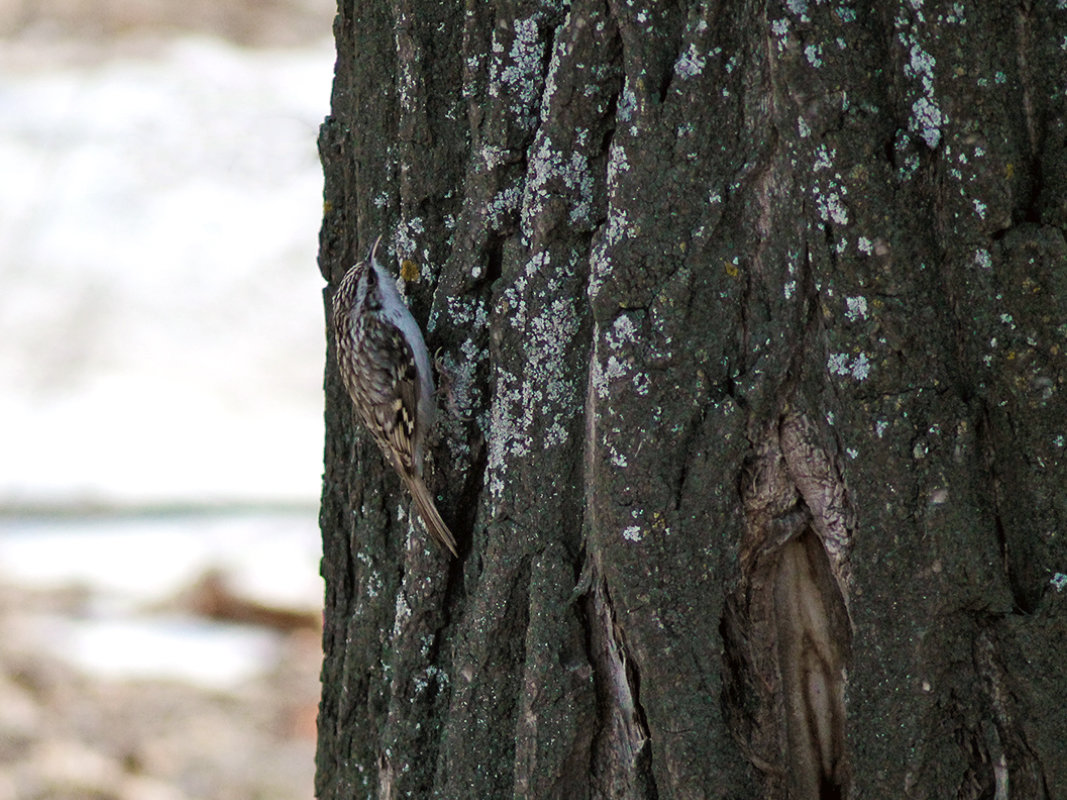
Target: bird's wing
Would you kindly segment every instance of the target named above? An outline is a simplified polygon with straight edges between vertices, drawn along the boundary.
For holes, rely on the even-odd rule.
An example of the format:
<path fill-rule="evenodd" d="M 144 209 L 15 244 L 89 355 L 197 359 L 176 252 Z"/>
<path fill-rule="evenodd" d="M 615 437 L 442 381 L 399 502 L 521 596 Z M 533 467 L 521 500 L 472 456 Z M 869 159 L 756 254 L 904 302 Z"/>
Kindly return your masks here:
<path fill-rule="evenodd" d="M 374 412 L 386 437 L 386 443 L 399 460 L 398 468 L 404 473 L 413 474 L 418 470 L 414 463 L 418 421 L 419 383 L 416 363 L 411 349 L 398 329 L 387 323 L 388 332 L 381 343 L 386 352 L 385 363 L 392 365 L 392 372 L 384 377 L 392 390 L 380 393 L 380 402 L 375 403 Z"/>

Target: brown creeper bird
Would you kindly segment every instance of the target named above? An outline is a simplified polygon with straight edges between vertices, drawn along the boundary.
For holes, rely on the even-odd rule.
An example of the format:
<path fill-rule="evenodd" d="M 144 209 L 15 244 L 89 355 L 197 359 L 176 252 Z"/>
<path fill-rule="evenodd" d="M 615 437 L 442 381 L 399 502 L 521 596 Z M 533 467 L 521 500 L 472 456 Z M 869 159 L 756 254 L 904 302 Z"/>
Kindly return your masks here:
<path fill-rule="evenodd" d="M 420 328 L 397 291 L 395 282 L 375 258 L 379 237 L 364 260 L 351 267 L 340 282 L 332 301 L 332 322 L 342 380 L 363 422 L 410 492 L 425 526 L 433 539 L 457 556 L 455 539 L 437 510 L 432 496 L 422 478 L 424 440 L 435 416 L 434 387 L 428 353 Z"/>

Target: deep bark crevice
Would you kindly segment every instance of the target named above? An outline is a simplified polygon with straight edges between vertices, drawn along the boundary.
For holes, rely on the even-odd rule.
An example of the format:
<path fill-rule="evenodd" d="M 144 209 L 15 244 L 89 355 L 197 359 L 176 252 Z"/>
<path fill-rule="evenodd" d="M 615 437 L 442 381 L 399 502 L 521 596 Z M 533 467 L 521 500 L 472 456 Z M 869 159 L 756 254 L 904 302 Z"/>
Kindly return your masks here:
<path fill-rule="evenodd" d="M 1028 742 L 1019 713 L 1019 701 L 1011 679 L 1004 667 L 995 633 L 989 626 L 983 626 L 973 640 L 973 655 L 975 668 L 991 713 L 995 732 L 994 745 L 996 752 L 991 753 L 995 778 L 998 788 L 997 798 L 1001 797 L 1000 786 L 1007 788 L 1009 797 L 1032 798 L 1036 800 L 1048 800 L 1049 794 L 1043 765 Z"/>
<path fill-rule="evenodd" d="M 741 474 L 740 492 L 747 519 L 736 588 L 729 594 L 720 628 L 724 638 L 724 664 L 727 673 L 722 700 L 732 733 L 753 766 L 763 775 L 765 798 L 798 800 L 826 800 L 848 796 L 850 766 L 845 737 L 845 676 L 850 654 L 851 627 L 844 592 L 850 579 L 847 565 L 851 534 L 845 494 L 832 465 L 817 441 L 817 429 L 793 413 L 769 428 L 766 437 L 754 447 Z"/>
<path fill-rule="evenodd" d="M 640 697 L 640 670 L 627 645 L 605 580 L 591 564 L 584 580 L 589 584 L 580 602 L 588 636 L 589 662 L 593 665 L 599 723 L 592 745 L 590 769 L 594 798 L 631 798 L 643 800 L 655 800 L 658 796 L 653 772 L 651 735 Z"/>

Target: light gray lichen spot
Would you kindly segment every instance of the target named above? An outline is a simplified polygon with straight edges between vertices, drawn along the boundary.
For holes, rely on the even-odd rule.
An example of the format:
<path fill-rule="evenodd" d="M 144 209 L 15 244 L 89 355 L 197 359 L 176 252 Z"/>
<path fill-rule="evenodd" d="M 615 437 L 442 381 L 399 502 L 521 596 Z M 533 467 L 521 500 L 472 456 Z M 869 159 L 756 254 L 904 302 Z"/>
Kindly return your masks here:
<path fill-rule="evenodd" d="M 833 190 L 825 194 L 821 193 L 816 187 L 816 208 L 822 220 L 827 222 L 831 221 L 838 225 L 846 225 L 848 221 L 848 212 L 839 191 Z"/>
<path fill-rule="evenodd" d="M 549 187 L 550 182 L 560 181 L 571 196 L 570 223 L 579 225 L 589 223 L 592 210 L 594 181 L 587 156 L 573 150 L 568 157 L 554 148 L 549 138 L 544 136 L 530 161 L 529 171 L 530 176 L 524 197 L 523 222 L 523 233 L 528 237 L 532 236 L 534 223 L 543 210 L 544 202 L 553 194 L 561 194 L 559 189 Z"/>
<path fill-rule="evenodd" d="M 560 446 L 566 443 L 569 437 L 567 429 L 563 426 L 559 420 L 554 420 L 549 426 L 545 434 L 545 448 Z"/>
<path fill-rule="evenodd" d="M 486 169 L 491 170 L 506 162 L 510 152 L 505 148 L 492 145 L 484 145 L 481 151 L 482 160 L 485 165 Z"/>
<path fill-rule="evenodd" d="M 618 349 L 624 344 L 636 341 L 637 328 L 630 316 L 623 314 L 616 318 L 612 325 L 610 330 L 605 334 L 605 341 L 610 348 L 614 349 Z"/>
<path fill-rule="evenodd" d="M 864 319 L 867 317 L 868 305 L 866 298 L 862 296 L 846 297 L 846 315 L 850 321 L 854 322 L 860 319 Z"/>
<path fill-rule="evenodd" d="M 918 130 L 923 141 L 932 149 L 936 147 L 941 137 L 941 128 L 945 120 L 940 108 L 928 97 L 924 96 L 916 100 L 912 106 L 913 117 L 911 121 L 913 129 Z"/>
<path fill-rule="evenodd" d="M 530 104 L 537 98 L 535 75 L 539 72 L 543 46 L 539 38 L 539 26 L 536 17 L 514 21 L 515 35 L 509 55 L 512 63 L 501 72 L 501 79 L 504 84 L 509 85 L 520 103 Z"/>
<path fill-rule="evenodd" d="M 675 65 L 675 70 L 683 80 L 697 76 L 703 71 L 706 61 L 705 57 L 700 55 L 695 42 L 691 42 L 689 46 L 679 57 Z"/>
<path fill-rule="evenodd" d="M 531 450 L 527 431 L 532 421 L 532 407 L 523 408 L 523 399 L 520 384 L 516 377 L 502 368 L 497 368 L 497 389 L 493 399 L 491 413 L 488 462 L 486 472 L 486 478 L 492 499 L 497 502 L 503 497 L 507 467 L 510 459 L 525 456 Z M 516 414 L 514 409 L 519 409 L 520 413 Z"/>
<path fill-rule="evenodd" d="M 634 391 L 639 395 L 643 396 L 647 395 L 651 387 L 651 379 L 649 375 L 645 373 L 636 373 L 633 378 L 632 382 L 634 387 Z"/>
<path fill-rule="evenodd" d="M 852 377 L 858 381 L 863 381 L 869 376 L 870 370 L 870 364 L 865 353 L 861 352 L 854 361 L 851 371 Z"/>
<path fill-rule="evenodd" d="M 817 172 L 832 167 L 833 159 L 836 155 L 836 149 L 832 149 L 824 145 L 820 145 L 816 151 L 816 159 L 813 165 L 813 171 Z"/>
<path fill-rule="evenodd" d="M 523 195 L 523 188 L 520 180 L 498 192 L 489 202 L 487 208 L 489 221 L 492 227 L 496 229 L 503 227 L 505 217 L 518 209 Z"/>
<path fill-rule="evenodd" d="M 847 353 L 831 353 L 828 359 L 827 368 L 830 373 L 841 376 L 849 376 L 858 381 L 862 381 L 869 377 L 871 365 L 865 353 L 860 352 L 853 360 Z"/>
<path fill-rule="evenodd" d="M 635 93 L 629 85 L 629 78 L 623 89 L 619 98 L 616 113 L 617 119 L 622 122 L 630 122 L 637 105 L 637 101 Z"/>
<path fill-rule="evenodd" d="M 625 211 L 609 203 L 607 226 L 602 238 L 594 244 L 590 257 L 590 277 L 587 293 L 588 297 L 592 299 L 596 298 L 603 284 L 604 280 L 611 271 L 610 250 L 632 233 L 632 229 Z"/>
<path fill-rule="evenodd" d="M 618 180 L 620 175 L 629 171 L 630 166 L 626 152 L 622 145 L 613 140 L 609 148 L 609 152 L 607 170 L 607 178 L 608 190 L 610 194 L 614 194 L 617 190 L 618 186 Z"/>

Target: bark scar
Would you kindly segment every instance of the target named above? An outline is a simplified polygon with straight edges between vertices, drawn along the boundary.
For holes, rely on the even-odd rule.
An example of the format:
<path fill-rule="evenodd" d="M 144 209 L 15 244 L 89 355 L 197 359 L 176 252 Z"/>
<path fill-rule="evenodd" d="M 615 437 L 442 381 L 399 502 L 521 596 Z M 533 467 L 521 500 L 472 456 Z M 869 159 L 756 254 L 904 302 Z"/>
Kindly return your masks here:
<path fill-rule="evenodd" d="M 847 796 L 850 777 L 846 750 L 844 693 L 852 632 L 846 602 L 849 574 L 848 566 L 854 522 L 846 487 L 817 427 L 801 413 L 789 411 L 762 431 L 743 467 L 739 487 L 747 522 L 740 550 L 741 576 L 737 590 L 729 600 L 725 623 L 727 663 L 734 673 L 726 701 L 735 705 L 736 718 L 730 723 L 750 760 L 765 775 L 764 797 L 797 800 L 823 800 Z"/>

